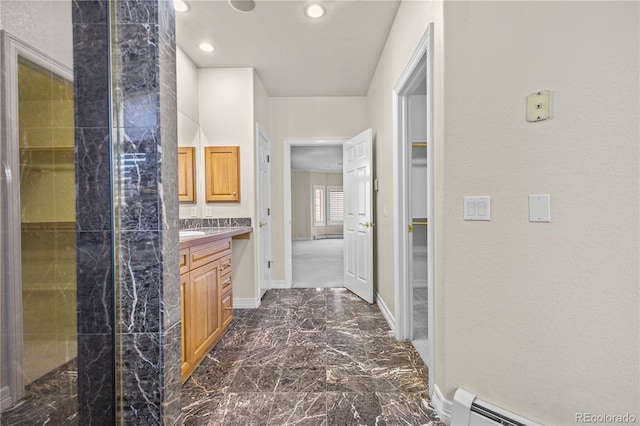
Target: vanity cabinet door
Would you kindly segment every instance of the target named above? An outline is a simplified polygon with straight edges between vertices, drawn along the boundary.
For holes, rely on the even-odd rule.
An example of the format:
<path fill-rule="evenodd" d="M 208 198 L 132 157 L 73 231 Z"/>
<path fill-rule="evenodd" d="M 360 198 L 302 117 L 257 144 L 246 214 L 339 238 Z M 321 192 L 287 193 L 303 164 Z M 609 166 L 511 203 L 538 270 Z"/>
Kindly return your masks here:
<path fill-rule="evenodd" d="M 206 354 L 211 348 L 219 336 L 221 329 L 221 324 L 219 320 L 219 300 L 218 285 L 220 262 L 215 261 L 193 270 L 190 273 L 190 305 L 191 327 L 186 330 L 189 335 L 189 340 L 191 343 L 191 353 L 194 361 L 190 364 L 197 364 Z"/>
<path fill-rule="evenodd" d="M 181 325 L 182 337 L 181 341 L 182 353 L 182 381 L 184 382 L 188 376 L 188 375 L 191 370 L 191 366 L 190 361 L 192 361 L 192 357 L 190 357 L 190 349 L 188 346 L 189 341 L 187 337 L 187 327 L 191 324 L 191 320 L 189 312 L 186 308 L 190 300 L 187 291 L 189 285 L 190 275 L 188 272 L 180 275 L 181 305 L 182 321 Z"/>
<path fill-rule="evenodd" d="M 233 316 L 231 275 L 232 271 L 231 238 L 195 245 L 180 250 L 180 269 L 182 273 L 180 277 L 181 292 L 182 328 L 182 382 L 186 381 L 194 370 L 222 336 Z"/>
<path fill-rule="evenodd" d="M 215 147 L 205 147 L 205 181 L 206 202 L 240 202 L 240 173 L 239 150 L 239 146 L 217 146 Z"/>
<path fill-rule="evenodd" d="M 196 201 L 195 188 L 195 147 L 178 147 L 178 178 L 179 198 L 179 202 L 186 202 L 195 203 Z"/>

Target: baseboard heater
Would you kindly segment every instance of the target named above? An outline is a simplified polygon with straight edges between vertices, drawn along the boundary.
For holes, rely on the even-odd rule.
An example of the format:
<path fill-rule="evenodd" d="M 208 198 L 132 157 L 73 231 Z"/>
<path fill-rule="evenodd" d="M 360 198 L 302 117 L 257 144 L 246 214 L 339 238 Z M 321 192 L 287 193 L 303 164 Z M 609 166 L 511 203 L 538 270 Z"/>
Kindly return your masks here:
<path fill-rule="evenodd" d="M 475 395 L 469 392 L 459 388 L 455 393 L 451 421 L 451 426 L 541 426 L 541 425 L 484 401 L 477 399 Z"/>
<path fill-rule="evenodd" d="M 314 240 L 327 239 L 341 239 L 343 238 L 343 234 L 317 234 L 319 235 L 314 235 Z"/>

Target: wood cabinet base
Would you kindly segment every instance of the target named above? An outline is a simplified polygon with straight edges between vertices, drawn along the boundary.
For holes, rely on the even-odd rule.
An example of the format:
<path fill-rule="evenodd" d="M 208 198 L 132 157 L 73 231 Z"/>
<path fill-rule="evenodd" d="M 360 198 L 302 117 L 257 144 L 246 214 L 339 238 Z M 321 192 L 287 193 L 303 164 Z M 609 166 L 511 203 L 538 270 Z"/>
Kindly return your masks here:
<path fill-rule="evenodd" d="M 205 356 L 223 336 L 233 315 L 231 275 L 231 238 L 195 246 L 181 250 L 181 272 L 188 271 L 181 274 L 182 340 L 182 382 L 186 381 Z"/>

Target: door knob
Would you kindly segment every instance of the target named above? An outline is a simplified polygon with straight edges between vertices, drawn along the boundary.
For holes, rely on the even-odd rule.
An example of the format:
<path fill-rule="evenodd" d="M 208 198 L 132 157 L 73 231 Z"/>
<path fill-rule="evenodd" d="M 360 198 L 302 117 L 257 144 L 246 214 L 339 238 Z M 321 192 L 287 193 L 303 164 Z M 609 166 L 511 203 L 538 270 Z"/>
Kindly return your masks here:
<path fill-rule="evenodd" d="M 259 222 L 259 226 L 262 227 L 266 226 L 268 224 L 265 222 Z"/>
<path fill-rule="evenodd" d="M 367 228 L 373 227 L 374 225 L 374 223 L 372 222 L 367 222 L 363 223 L 360 223 L 358 224 Z"/>

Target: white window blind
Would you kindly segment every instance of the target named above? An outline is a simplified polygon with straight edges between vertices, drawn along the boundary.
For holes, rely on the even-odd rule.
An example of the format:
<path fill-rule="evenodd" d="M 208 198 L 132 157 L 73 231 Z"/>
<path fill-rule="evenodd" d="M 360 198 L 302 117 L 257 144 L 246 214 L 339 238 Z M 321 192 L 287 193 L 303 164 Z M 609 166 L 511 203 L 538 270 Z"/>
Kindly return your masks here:
<path fill-rule="evenodd" d="M 328 224 L 339 224 L 343 223 L 344 213 L 344 193 L 342 187 L 332 186 L 327 187 L 328 213 Z"/>

